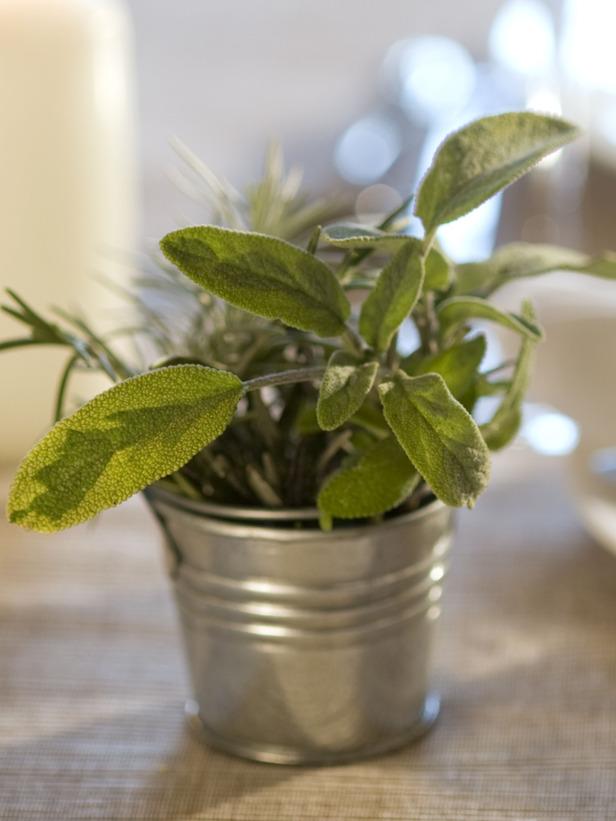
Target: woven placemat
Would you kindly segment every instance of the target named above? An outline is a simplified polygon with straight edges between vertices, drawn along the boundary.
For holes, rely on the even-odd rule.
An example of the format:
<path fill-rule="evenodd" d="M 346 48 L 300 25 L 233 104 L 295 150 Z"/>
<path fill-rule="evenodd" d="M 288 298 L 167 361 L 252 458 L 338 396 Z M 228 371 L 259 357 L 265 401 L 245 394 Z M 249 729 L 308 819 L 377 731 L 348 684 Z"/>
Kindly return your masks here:
<path fill-rule="evenodd" d="M 188 690 L 173 607 L 162 564 L 157 529 L 140 500 L 105 515 L 96 523 L 51 537 L 38 536 L 0 525 L 0 821 L 36 821 L 199 819 L 210 821 L 428 821 L 613 821 L 616 817 L 616 561 L 583 535 L 563 491 L 554 463 L 539 463 L 525 475 L 495 483 L 472 514 L 461 514 L 435 664 L 444 707 L 437 728 L 423 741 L 399 753 L 354 765 L 316 769 L 290 769 L 248 763 L 207 750 L 191 735 L 182 713 Z"/>

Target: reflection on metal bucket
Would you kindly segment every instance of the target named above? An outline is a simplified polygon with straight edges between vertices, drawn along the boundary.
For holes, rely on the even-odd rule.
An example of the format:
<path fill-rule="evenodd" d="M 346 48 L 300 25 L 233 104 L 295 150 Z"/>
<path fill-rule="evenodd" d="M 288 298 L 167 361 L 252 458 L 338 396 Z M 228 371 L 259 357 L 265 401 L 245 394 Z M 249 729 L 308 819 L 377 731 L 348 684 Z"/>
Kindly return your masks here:
<path fill-rule="evenodd" d="M 262 523 L 263 511 L 201 505 L 153 488 L 146 495 L 166 532 L 176 598 L 183 628 L 196 703 L 189 710 L 197 714 L 206 739 L 214 746 L 252 759 L 280 763 L 323 763 L 354 759 L 400 746 L 425 731 L 438 714 L 438 699 L 429 693 L 429 660 L 452 532 L 452 511 L 438 502 L 378 524 L 343 527 L 327 534 L 314 526 L 314 511 L 267 511 L 269 523 Z"/>

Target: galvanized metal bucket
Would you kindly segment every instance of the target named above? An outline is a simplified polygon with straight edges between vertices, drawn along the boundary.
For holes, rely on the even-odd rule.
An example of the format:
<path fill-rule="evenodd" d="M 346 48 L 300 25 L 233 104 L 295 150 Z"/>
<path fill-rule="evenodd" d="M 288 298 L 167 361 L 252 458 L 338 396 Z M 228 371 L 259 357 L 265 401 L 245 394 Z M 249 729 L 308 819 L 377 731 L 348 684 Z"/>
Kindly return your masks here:
<path fill-rule="evenodd" d="M 439 701 L 429 688 L 429 660 L 452 532 L 452 511 L 439 502 L 377 524 L 342 527 L 328 533 L 318 530 L 315 511 L 240 509 L 188 501 L 155 487 L 145 493 L 164 530 L 192 679 L 198 721 L 207 741 L 214 747 L 254 760 L 290 764 L 334 763 L 369 756 L 399 747 L 426 731 L 438 715 Z"/>

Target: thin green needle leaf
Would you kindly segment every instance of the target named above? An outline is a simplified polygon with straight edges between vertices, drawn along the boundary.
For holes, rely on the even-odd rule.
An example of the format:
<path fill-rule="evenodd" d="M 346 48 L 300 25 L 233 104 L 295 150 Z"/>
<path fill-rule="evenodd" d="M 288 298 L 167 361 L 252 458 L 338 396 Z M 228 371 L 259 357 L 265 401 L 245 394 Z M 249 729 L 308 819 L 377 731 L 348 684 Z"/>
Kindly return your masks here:
<path fill-rule="evenodd" d="M 70 377 L 75 365 L 80 361 L 80 357 L 76 354 L 75 354 L 69 358 L 69 359 L 61 375 L 58 388 L 54 413 L 54 422 L 58 422 L 64 415 L 64 403 Z"/>
<path fill-rule="evenodd" d="M 21 339 L 11 339 L 0 342 L 0 351 L 29 346 L 52 344 L 45 341 L 29 338 L 25 338 Z M 54 344 L 60 344 L 59 342 Z"/>

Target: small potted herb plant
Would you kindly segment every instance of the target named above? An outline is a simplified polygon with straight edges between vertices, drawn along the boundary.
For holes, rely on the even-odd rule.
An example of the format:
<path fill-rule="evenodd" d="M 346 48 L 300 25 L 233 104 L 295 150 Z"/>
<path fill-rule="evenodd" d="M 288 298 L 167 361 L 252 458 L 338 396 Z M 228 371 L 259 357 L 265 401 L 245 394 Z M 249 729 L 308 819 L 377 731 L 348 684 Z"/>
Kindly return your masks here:
<path fill-rule="evenodd" d="M 522 111 L 475 121 L 445 139 L 413 199 L 413 210 L 425 229 L 422 236 L 409 236 L 406 217 L 411 200 L 374 227 L 336 222 L 326 225 L 327 204 L 306 202 L 273 158 L 264 181 L 242 197 L 208 176 L 217 193 L 217 224 L 185 228 L 164 236 L 160 247 L 168 263 L 164 277 L 155 280 L 163 301 L 141 303 L 144 326 L 157 354 L 141 365 L 130 364 L 82 320 L 63 314 L 64 324 L 47 321 L 16 295 L 5 309 L 31 330 L 28 336 L 3 343 L 3 348 L 52 343 L 70 349 L 56 407 L 57 423 L 23 460 L 10 491 L 8 514 L 11 522 L 42 532 L 75 526 L 142 490 L 164 530 L 193 682 L 197 714 L 207 739 L 217 747 L 259 760 L 290 763 L 340 761 L 393 748 L 424 732 L 438 713 L 438 701 L 429 688 L 428 661 L 452 530 L 452 508 L 473 505 L 489 480 L 490 450 L 504 447 L 517 432 L 534 349 L 542 334 L 528 302 L 516 314 L 500 311 L 489 298 L 505 282 L 562 268 L 615 279 L 616 257 L 591 258 L 571 250 L 521 243 L 502 247 L 489 260 L 457 266 L 438 249 L 438 227 L 465 215 L 575 137 L 576 129 L 561 119 Z M 494 321 L 519 336 L 519 356 L 509 372 L 481 372 L 486 343 L 474 321 Z M 64 417 L 66 385 L 74 368 L 103 370 L 115 384 Z M 403 357 L 397 346 L 398 329 L 409 318 L 418 331 L 418 349 Z M 476 401 L 487 394 L 501 397 L 492 419 L 480 427 L 472 416 Z"/>

